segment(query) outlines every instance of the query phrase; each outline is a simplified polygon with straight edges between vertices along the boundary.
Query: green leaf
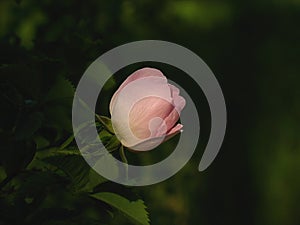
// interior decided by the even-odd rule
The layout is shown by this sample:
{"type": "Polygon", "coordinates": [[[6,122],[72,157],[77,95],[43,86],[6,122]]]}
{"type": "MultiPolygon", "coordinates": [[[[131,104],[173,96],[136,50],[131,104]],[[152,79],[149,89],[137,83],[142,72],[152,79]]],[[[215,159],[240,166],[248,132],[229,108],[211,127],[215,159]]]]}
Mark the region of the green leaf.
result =
{"type": "MultiPolygon", "coordinates": [[[[0,117],[0,127],[5,130],[9,130],[13,128],[17,119],[20,114],[21,108],[23,101],[23,97],[13,85],[4,83],[1,78],[0,80],[0,100],[1,104],[0,117]]],[[[2,73],[2,71],[0,68],[0,73],[2,73]]]]}
{"type": "Polygon", "coordinates": [[[100,116],[96,114],[96,117],[107,130],[108,131],[113,134],[114,134],[114,130],[111,122],[111,119],[105,116],[100,116]]]}
{"type": "Polygon", "coordinates": [[[63,77],[59,76],[55,84],[50,90],[44,100],[44,101],[49,103],[50,102],[55,101],[57,102],[72,103],[72,100],[74,95],[75,89],[71,82],[63,77]]]}
{"type": "Polygon", "coordinates": [[[2,182],[7,176],[3,167],[1,165],[0,167],[0,182],[2,182]]]}
{"type": "Polygon", "coordinates": [[[71,133],[72,132],[71,113],[71,105],[66,105],[56,104],[52,103],[54,104],[48,104],[47,109],[46,109],[44,114],[45,116],[45,126],[48,127],[55,128],[57,132],[62,131],[60,130],[65,130],[71,133]]]}
{"type": "Polygon", "coordinates": [[[116,162],[116,160],[111,154],[107,153],[102,155],[101,155],[99,159],[98,159],[93,167],[96,171],[106,171],[109,173],[109,177],[116,179],[119,175],[119,168],[116,162]],[[108,162],[109,166],[109,171],[106,166],[108,162]]]}
{"type": "Polygon", "coordinates": [[[71,114],[72,110],[72,104],[75,90],[71,82],[66,79],[62,77],[58,77],[55,84],[53,86],[49,91],[43,100],[43,104],[45,108],[44,112],[45,116],[45,125],[49,127],[56,128],[57,132],[61,130],[65,130],[71,132],[72,132],[71,114]]]}
{"type": "Polygon", "coordinates": [[[16,141],[11,137],[7,135],[1,135],[1,132],[0,134],[0,138],[2,142],[0,148],[0,152],[1,156],[0,159],[0,163],[5,169],[7,176],[10,176],[25,168],[32,160],[36,151],[36,146],[34,142],[30,140],[31,141],[16,141]]]}
{"type": "Polygon", "coordinates": [[[107,182],[108,180],[103,177],[102,177],[96,172],[92,169],[90,169],[89,174],[89,178],[88,183],[84,186],[86,187],[82,188],[82,191],[91,192],[95,189],[94,188],[103,183],[107,182]]]}
{"type": "Polygon", "coordinates": [[[35,112],[28,115],[25,115],[21,117],[21,120],[19,124],[16,128],[15,136],[16,140],[25,140],[31,138],[36,131],[42,126],[43,116],[44,115],[40,112],[35,112]]]}
{"type": "Polygon", "coordinates": [[[119,149],[119,148],[121,144],[120,142],[115,135],[113,135],[106,130],[103,130],[99,132],[99,137],[103,144],[107,150],[107,151],[111,152],[116,150],[119,149]]]}
{"type": "Polygon", "coordinates": [[[60,156],[62,157],[67,156],[71,156],[75,155],[79,156],[81,155],[78,149],[68,149],[52,148],[48,148],[48,149],[36,152],[35,158],[41,160],[51,157],[56,156],[60,156]]]}
{"type": "Polygon", "coordinates": [[[104,192],[94,194],[90,195],[92,197],[98,200],[100,200],[110,205],[118,210],[122,213],[134,223],[134,224],[139,225],[147,225],[151,224],[149,222],[148,213],[146,210],[146,206],[145,206],[143,201],[139,199],[140,200],[134,201],[130,201],[127,199],[121,196],[114,193],[104,192]]]}
{"type": "Polygon", "coordinates": [[[48,147],[50,144],[49,140],[48,140],[43,136],[39,135],[35,135],[37,136],[34,136],[34,139],[33,137],[35,144],[36,142],[37,150],[48,147]]]}
{"type": "Polygon", "coordinates": [[[73,155],[65,156],[59,155],[57,156],[48,157],[42,160],[54,166],[55,166],[61,170],[69,177],[72,182],[73,186],[77,189],[81,189],[88,183],[89,179],[89,173],[90,169],[89,166],[80,155],[73,155]]]}
{"type": "Polygon", "coordinates": [[[85,161],[81,155],[80,151],[77,149],[69,149],[51,148],[46,150],[40,151],[37,152],[33,161],[30,165],[30,168],[38,168],[40,169],[45,168],[49,169],[53,168],[57,168],[67,175],[71,181],[73,186],[76,191],[84,191],[89,192],[93,191],[94,187],[102,183],[108,181],[96,173],[85,161]]]}
{"type": "Polygon", "coordinates": [[[74,135],[71,135],[60,147],[61,150],[65,149],[67,147],[71,144],[74,139],[74,135]]]}

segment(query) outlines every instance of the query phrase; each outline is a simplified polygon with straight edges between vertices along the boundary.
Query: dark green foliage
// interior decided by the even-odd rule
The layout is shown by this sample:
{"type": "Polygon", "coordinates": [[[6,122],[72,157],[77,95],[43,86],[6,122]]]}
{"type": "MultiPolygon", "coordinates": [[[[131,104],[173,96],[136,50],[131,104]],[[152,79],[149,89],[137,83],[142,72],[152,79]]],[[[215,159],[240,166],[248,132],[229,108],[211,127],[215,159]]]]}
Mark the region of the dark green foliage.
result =
{"type": "MultiPolygon", "coordinates": [[[[98,224],[110,220],[112,210],[109,205],[101,203],[97,204],[89,198],[88,193],[95,193],[94,188],[108,181],[100,176],[85,162],[78,149],[74,148],[74,138],[71,132],[70,112],[74,91],[73,85],[63,77],[59,76],[50,85],[46,94],[34,95],[34,99],[28,99],[26,90],[21,90],[13,79],[6,79],[5,82],[19,92],[8,93],[9,89],[4,90],[2,96],[14,110],[18,110],[17,115],[11,114],[12,124],[4,123],[1,128],[1,171],[2,169],[0,202],[1,214],[0,221],[4,224],[81,224],[83,220],[85,224],[98,224]],[[71,136],[62,143],[61,142],[66,136],[71,136]]],[[[105,146],[110,152],[119,149],[120,143],[112,133],[110,122],[108,118],[104,117],[105,126],[99,124],[99,136],[105,146]],[[105,127],[111,129],[106,132],[105,127]]],[[[148,219],[146,211],[137,211],[136,215],[131,215],[130,219],[136,219],[135,224],[145,224],[148,219]]],[[[139,202],[139,207],[145,207],[143,202],[139,202]]],[[[3,113],[9,115],[4,107],[3,113]]],[[[115,209],[118,203],[114,202],[115,209]]],[[[37,86],[42,85],[38,81],[37,86]]]]}
{"type": "MultiPolygon", "coordinates": [[[[94,193],[94,188],[107,181],[92,170],[75,147],[71,124],[71,109],[74,92],[74,88],[70,81],[61,76],[45,81],[39,79],[32,81],[30,89],[19,80],[7,75],[2,87],[8,86],[9,88],[3,88],[1,96],[7,105],[1,112],[4,120],[0,130],[1,140],[1,168],[3,176],[1,180],[0,205],[1,210],[0,223],[7,224],[82,224],[99,224],[109,220],[112,209],[108,205],[92,201],[87,193],[94,193]],[[67,136],[71,136],[62,143],[61,143],[67,136]],[[40,87],[45,87],[43,92],[40,87]]],[[[108,118],[104,117],[105,126],[99,125],[99,136],[107,149],[111,151],[117,150],[121,144],[111,132],[112,128],[108,118]],[[109,131],[104,130],[106,126],[109,131]]],[[[137,211],[135,223],[140,224],[144,222],[140,217],[147,221],[148,219],[146,211],[137,211]]],[[[9,67],[3,67],[3,76],[7,73],[9,67]]],[[[145,207],[141,201],[140,207],[145,207]]]]}
{"type": "MultiPolygon", "coordinates": [[[[76,83],[90,62],[98,56],[101,43],[100,36],[88,28],[90,21],[74,13],[74,18],[68,10],[69,3],[53,3],[42,1],[37,6],[29,1],[16,1],[17,5],[12,5],[13,1],[4,1],[7,10],[15,11],[19,18],[10,21],[10,26],[33,26],[34,34],[24,30],[10,27],[1,37],[0,86],[0,100],[1,104],[0,117],[0,225],[20,225],[24,224],[37,225],[72,224],[111,224],[115,215],[123,205],[119,207],[117,201],[110,205],[109,198],[94,200],[89,195],[100,193],[102,184],[111,183],[96,173],[85,161],[77,148],[74,140],[71,122],[71,114],[72,104],[76,83]]],[[[97,123],[99,130],[99,136],[106,148],[111,152],[119,149],[120,143],[112,133],[113,131],[108,117],[101,117],[104,124],[97,123]]],[[[148,218],[144,203],[136,198],[138,204],[136,214],[129,217],[136,224],[148,224],[148,218]]],[[[119,191],[119,198],[126,199],[128,192],[119,191]]],[[[104,155],[99,157],[98,163],[106,159],[104,155]]],[[[123,221],[131,221],[125,216],[123,221]]],[[[79,9],[83,14],[86,8],[79,9]]],[[[114,83],[110,80],[110,89],[114,83]]],[[[112,171],[118,172],[115,167],[112,171]]],[[[104,190],[108,193],[112,190],[104,190]]]]}
{"type": "Polygon", "coordinates": [[[91,197],[103,201],[117,209],[131,220],[133,223],[143,225],[149,225],[149,220],[147,216],[148,213],[145,210],[145,206],[142,200],[133,201],[131,202],[125,198],[116,194],[107,192],[102,192],[91,195],[91,197]]]}

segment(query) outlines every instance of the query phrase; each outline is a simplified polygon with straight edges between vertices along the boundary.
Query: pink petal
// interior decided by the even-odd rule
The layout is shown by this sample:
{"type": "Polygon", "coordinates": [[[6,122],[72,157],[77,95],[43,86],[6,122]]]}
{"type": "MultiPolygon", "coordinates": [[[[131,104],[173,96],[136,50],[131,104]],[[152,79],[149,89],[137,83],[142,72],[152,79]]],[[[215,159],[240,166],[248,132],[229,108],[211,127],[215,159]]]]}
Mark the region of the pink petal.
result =
{"type": "Polygon", "coordinates": [[[138,151],[147,151],[156,147],[164,141],[172,137],[181,131],[182,125],[178,124],[174,127],[179,118],[180,114],[186,103],[184,98],[179,96],[180,92],[178,88],[168,83],[167,79],[159,70],[151,68],[144,68],[135,72],[126,79],[112,97],[110,104],[110,110],[113,127],[117,136],[123,145],[138,151]]]}
{"type": "Polygon", "coordinates": [[[165,139],[161,137],[158,137],[154,138],[150,138],[141,142],[136,144],[137,145],[132,146],[128,146],[129,149],[133,151],[138,152],[148,151],[153,149],[160,145],[164,140],[165,139]]]}
{"type": "Polygon", "coordinates": [[[145,131],[145,126],[139,130],[133,125],[143,124],[147,124],[147,132],[150,132],[152,136],[158,135],[154,131],[161,132],[165,129],[164,134],[168,130],[162,126],[162,130],[158,128],[156,123],[157,130],[153,125],[149,130],[149,122],[155,117],[164,119],[173,109],[171,94],[166,77],[150,77],[152,76],[138,79],[127,84],[119,93],[115,99],[114,105],[111,111],[111,118],[114,129],[117,136],[124,146],[132,146],[144,140],[137,137],[132,131],[139,133],[138,136],[145,137],[149,135],[145,131]],[[147,104],[143,104],[139,107],[137,107],[138,103],[144,99],[145,103],[147,98],[152,98],[147,104]],[[146,122],[144,123],[145,118],[143,114],[150,115],[146,122]],[[159,101],[154,101],[153,97],[161,100],[159,101]],[[153,114],[154,111],[159,114],[153,114]],[[130,114],[134,114],[134,116],[130,116],[130,114]],[[136,123],[135,119],[139,120],[136,123]],[[163,108],[161,104],[164,104],[163,108]]]}
{"type": "Polygon", "coordinates": [[[170,84],[168,84],[169,87],[171,92],[172,102],[174,108],[167,117],[164,118],[165,123],[167,127],[168,132],[172,129],[178,120],[180,116],[180,114],[186,103],[184,98],[180,96],[179,95],[180,92],[178,88],[170,84]]]}
{"type": "Polygon", "coordinates": [[[183,126],[182,124],[178,124],[168,132],[167,136],[171,135],[176,134],[182,130],[183,126]]]}
{"type": "Polygon", "coordinates": [[[173,97],[172,101],[174,105],[173,105],[165,100],[155,97],[151,97],[145,98],[139,101],[132,109],[130,113],[130,125],[133,132],[137,137],[143,139],[151,137],[159,137],[164,135],[173,128],[177,121],[178,121],[181,110],[185,107],[185,101],[183,97],[179,96],[179,89],[173,85],[167,84],[170,88],[171,97],[173,97]],[[152,119],[157,117],[164,120],[160,122],[157,120],[156,124],[152,124],[150,129],[150,123],[152,119]]]}
{"type": "Polygon", "coordinates": [[[170,130],[164,140],[165,141],[169,140],[170,139],[179,133],[183,132],[182,131],[183,125],[181,124],[177,124],[174,128],[170,130]]]}
{"type": "Polygon", "coordinates": [[[186,102],[184,98],[178,94],[180,94],[180,93],[179,89],[173,85],[169,84],[170,89],[171,91],[171,95],[173,99],[173,103],[176,109],[179,114],[179,116],[182,110],[185,106],[186,102]]]}
{"type": "MultiPolygon", "coordinates": [[[[162,127],[162,123],[165,118],[169,116],[174,109],[173,105],[165,100],[158,97],[151,96],[153,97],[147,97],[139,101],[135,104],[130,112],[129,121],[130,127],[132,131],[135,136],[141,139],[145,139],[151,136],[161,136],[166,133],[168,129],[162,127]],[[156,124],[154,121],[150,122],[155,118],[160,118],[162,121],[156,120],[156,124]]],[[[179,119],[177,118],[175,122],[179,119]]]]}
{"type": "Polygon", "coordinates": [[[179,124],[177,124],[168,134],[167,136],[160,137],[150,138],[137,144],[133,146],[128,146],[131,151],[137,152],[148,151],[153,149],[160,145],[162,143],[168,140],[176,135],[182,131],[182,129],[183,125],[179,124]]]}
{"type": "Polygon", "coordinates": [[[174,107],[174,110],[170,113],[168,117],[165,118],[165,123],[166,123],[168,128],[168,132],[172,129],[179,119],[179,115],[180,116],[176,109],[174,107]]]}
{"type": "Polygon", "coordinates": [[[139,79],[142,78],[154,76],[155,77],[161,77],[165,78],[165,77],[161,71],[159,70],[158,69],[145,67],[145,68],[140,69],[131,74],[120,86],[116,92],[114,94],[111,99],[109,109],[110,107],[110,113],[112,113],[112,109],[114,104],[115,104],[115,100],[121,90],[127,85],[131,82],[139,79]]]}

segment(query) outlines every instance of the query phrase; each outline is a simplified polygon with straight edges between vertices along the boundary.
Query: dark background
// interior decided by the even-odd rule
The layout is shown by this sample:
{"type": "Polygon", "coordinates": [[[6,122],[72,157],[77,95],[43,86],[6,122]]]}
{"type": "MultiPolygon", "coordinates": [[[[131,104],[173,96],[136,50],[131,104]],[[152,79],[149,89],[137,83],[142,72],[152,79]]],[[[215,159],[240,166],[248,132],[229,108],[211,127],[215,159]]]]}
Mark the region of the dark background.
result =
{"type": "MultiPolygon", "coordinates": [[[[102,54],[112,48],[128,42],[147,39],[155,39],[173,42],[186,47],[198,54],[212,69],[223,90],[228,112],[228,123],[226,136],[221,151],[211,166],[200,174],[197,169],[209,132],[209,112],[206,101],[202,93],[192,81],[186,80],[183,86],[190,87],[190,93],[199,108],[203,133],[199,147],[192,160],[175,176],[159,184],[146,187],[134,188],[145,201],[150,214],[151,224],[194,225],[248,224],[265,225],[296,225],[300,223],[300,147],[299,128],[300,108],[299,99],[300,95],[299,82],[300,31],[299,27],[300,15],[300,0],[244,0],[176,1],[172,0],[82,1],[67,1],[0,0],[1,69],[6,71],[6,79],[19,80],[18,90],[25,90],[25,95],[31,100],[51,88],[51,78],[62,75],[72,82],[75,86],[89,64],[102,54]],[[39,91],[30,87],[38,83],[39,91]],[[7,76],[6,67],[10,68],[7,76]]],[[[122,76],[118,76],[99,98],[103,114],[108,115],[107,105],[114,91],[126,76],[143,65],[151,65],[161,69],[169,79],[180,80],[180,72],[165,65],[143,63],[125,69],[122,76]]],[[[2,133],[7,127],[13,113],[2,103],[2,133]]],[[[72,129],[59,123],[58,130],[63,126],[60,138],[67,137],[72,129]]],[[[49,104],[45,109],[51,115],[56,113],[49,104]]],[[[128,224],[120,220],[118,224],[128,224]]],[[[157,158],[161,154],[156,150],[157,158]]],[[[167,144],[163,148],[169,148],[167,144]]]]}

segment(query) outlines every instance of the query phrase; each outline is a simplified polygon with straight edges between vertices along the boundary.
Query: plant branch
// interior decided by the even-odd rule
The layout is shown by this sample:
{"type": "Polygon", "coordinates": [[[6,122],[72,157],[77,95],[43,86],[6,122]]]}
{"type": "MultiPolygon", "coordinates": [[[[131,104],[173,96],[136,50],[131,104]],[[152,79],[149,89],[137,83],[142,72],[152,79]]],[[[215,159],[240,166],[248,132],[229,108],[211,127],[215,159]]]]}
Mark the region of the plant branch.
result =
{"type": "Polygon", "coordinates": [[[123,145],[121,145],[119,151],[120,149],[120,156],[122,160],[126,165],[125,166],[126,179],[128,179],[128,161],[125,154],[123,145]]]}

